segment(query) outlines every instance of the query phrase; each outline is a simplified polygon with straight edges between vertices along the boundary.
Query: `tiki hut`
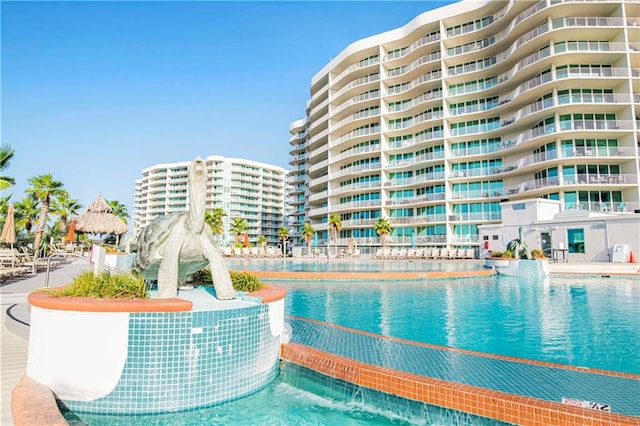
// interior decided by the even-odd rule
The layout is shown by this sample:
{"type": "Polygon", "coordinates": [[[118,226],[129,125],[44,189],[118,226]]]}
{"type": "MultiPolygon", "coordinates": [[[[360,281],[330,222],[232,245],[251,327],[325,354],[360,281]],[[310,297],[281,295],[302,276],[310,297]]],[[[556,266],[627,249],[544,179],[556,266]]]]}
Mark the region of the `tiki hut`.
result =
{"type": "Polygon", "coordinates": [[[105,201],[100,193],[97,198],[87,207],[86,212],[75,219],[75,231],[78,232],[94,234],[110,234],[121,235],[126,233],[128,229],[126,224],[112,213],[112,209],[105,201]]]}

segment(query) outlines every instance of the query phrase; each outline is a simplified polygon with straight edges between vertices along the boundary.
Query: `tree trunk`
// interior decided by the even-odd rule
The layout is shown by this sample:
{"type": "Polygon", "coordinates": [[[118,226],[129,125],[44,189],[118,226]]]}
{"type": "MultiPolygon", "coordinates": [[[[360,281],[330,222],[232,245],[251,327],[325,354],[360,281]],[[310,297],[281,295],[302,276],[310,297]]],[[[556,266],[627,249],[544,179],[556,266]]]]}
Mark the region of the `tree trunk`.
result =
{"type": "Polygon", "coordinates": [[[49,200],[47,199],[42,202],[40,214],[39,213],[38,226],[35,234],[34,243],[34,249],[37,254],[37,250],[38,251],[46,225],[46,221],[49,207],[49,200]]]}

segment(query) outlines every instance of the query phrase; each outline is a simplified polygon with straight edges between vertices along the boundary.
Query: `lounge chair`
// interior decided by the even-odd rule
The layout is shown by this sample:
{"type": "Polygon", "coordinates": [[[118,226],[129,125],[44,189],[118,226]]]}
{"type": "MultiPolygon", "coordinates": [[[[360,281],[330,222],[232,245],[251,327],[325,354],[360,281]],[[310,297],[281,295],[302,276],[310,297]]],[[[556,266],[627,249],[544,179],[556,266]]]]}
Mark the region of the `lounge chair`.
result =
{"type": "Polygon", "coordinates": [[[376,259],[380,259],[383,258],[383,250],[382,248],[378,248],[376,251],[375,256],[376,259]]]}
{"type": "Polygon", "coordinates": [[[446,252],[446,259],[454,259],[456,258],[457,250],[458,249],[447,249],[446,252]]]}
{"type": "Polygon", "coordinates": [[[416,255],[416,249],[412,248],[408,249],[407,248],[406,258],[409,259],[415,259],[416,255]]]}
{"type": "Polygon", "coordinates": [[[392,255],[392,250],[390,249],[385,248],[383,251],[382,258],[386,259],[390,259],[392,255]]]}
{"type": "Polygon", "coordinates": [[[232,248],[228,246],[226,247],[224,247],[222,251],[222,255],[226,257],[230,257],[232,254],[232,248]]]}
{"type": "Polygon", "coordinates": [[[424,259],[425,255],[425,253],[424,249],[416,249],[415,252],[414,258],[417,259],[424,259]]]}
{"type": "Polygon", "coordinates": [[[469,248],[465,250],[465,259],[475,259],[475,251],[473,248],[469,248]]]}
{"type": "Polygon", "coordinates": [[[391,250],[389,258],[394,259],[398,259],[400,255],[400,249],[395,248],[391,250]]]}

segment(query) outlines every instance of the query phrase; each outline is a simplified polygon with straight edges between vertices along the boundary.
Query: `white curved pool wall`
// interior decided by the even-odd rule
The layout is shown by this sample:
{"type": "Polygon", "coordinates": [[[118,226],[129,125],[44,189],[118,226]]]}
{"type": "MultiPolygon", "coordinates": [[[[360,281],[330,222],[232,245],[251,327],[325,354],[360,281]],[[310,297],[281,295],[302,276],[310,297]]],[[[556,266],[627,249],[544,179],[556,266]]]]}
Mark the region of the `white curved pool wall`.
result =
{"type": "Polygon", "coordinates": [[[549,263],[547,260],[533,259],[529,260],[500,258],[487,258],[485,261],[485,267],[495,268],[498,274],[502,275],[526,277],[545,277],[549,275],[549,263]]]}
{"type": "Polygon", "coordinates": [[[272,382],[277,374],[281,338],[284,328],[284,298],[267,304],[249,303],[240,308],[178,312],[120,313],[85,312],[54,310],[32,306],[27,376],[47,386],[73,411],[116,414],[156,413],[177,411],[208,406],[236,399],[255,392],[272,382]]]}

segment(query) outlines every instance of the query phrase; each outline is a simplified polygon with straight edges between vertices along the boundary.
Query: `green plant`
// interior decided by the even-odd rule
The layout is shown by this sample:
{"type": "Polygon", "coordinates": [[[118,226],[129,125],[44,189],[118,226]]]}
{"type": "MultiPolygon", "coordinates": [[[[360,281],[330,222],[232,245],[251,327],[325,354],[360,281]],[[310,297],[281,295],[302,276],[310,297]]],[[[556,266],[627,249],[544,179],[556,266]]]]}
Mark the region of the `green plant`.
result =
{"type": "Polygon", "coordinates": [[[495,258],[514,258],[514,254],[513,252],[509,250],[504,250],[506,251],[491,251],[490,253],[490,257],[495,258]]]}
{"type": "MultiPolygon", "coordinates": [[[[248,272],[241,272],[231,271],[230,274],[234,289],[238,291],[249,292],[255,291],[260,289],[265,286],[258,277],[248,272]]],[[[203,285],[212,285],[211,273],[209,269],[203,269],[191,275],[193,282],[203,285]]]]}
{"type": "Polygon", "coordinates": [[[531,252],[531,257],[535,259],[546,259],[546,257],[541,249],[532,249],[531,252]]]}
{"type": "Polygon", "coordinates": [[[149,291],[142,276],[129,273],[112,274],[105,272],[95,275],[90,271],[85,271],[73,279],[72,283],[66,287],[53,289],[45,289],[39,290],[55,297],[77,297],[111,299],[145,299],[149,297],[149,291]]]}

